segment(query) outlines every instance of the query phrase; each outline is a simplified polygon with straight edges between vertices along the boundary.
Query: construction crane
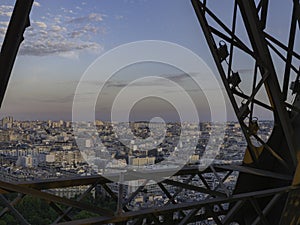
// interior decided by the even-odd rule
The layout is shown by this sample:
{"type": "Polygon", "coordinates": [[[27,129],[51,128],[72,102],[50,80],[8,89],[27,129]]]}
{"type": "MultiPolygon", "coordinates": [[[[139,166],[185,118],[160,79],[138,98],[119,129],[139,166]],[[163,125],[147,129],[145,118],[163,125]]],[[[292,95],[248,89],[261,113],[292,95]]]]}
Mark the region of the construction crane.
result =
{"type": "MultiPolygon", "coordinates": [[[[121,200],[122,194],[116,195],[109,187],[110,180],[101,176],[79,177],[70,179],[48,180],[36,182],[17,182],[13,183],[0,181],[0,200],[6,206],[0,213],[0,218],[8,212],[14,214],[21,224],[29,224],[19,211],[14,206],[20,202],[24,196],[31,195],[46,200],[57,213],[59,217],[53,222],[59,224],[184,224],[200,222],[204,223],[227,224],[234,222],[240,224],[278,224],[282,225],[293,224],[300,224],[300,153],[300,113],[300,96],[299,65],[300,55],[296,51],[296,36],[300,26],[300,7],[299,0],[292,0],[293,5],[288,44],[283,43],[267,32],[267,20],[269,5],[269,0],[232,0],[233,6],[232,25],[225,24],[208,6],[208,0],[192,0],[193,6],[220,76],[227,93],[248,145],[246,150],[242,165],[212,166],[201,172],[194,166],[186,166],[173,176],[185,176],[189,177],[183,182],[167,179],[156,184],[169,199],[164,206],[131,211],[127,205],[140,193],[145,193],[145,183],[141,186],[125,200],[121,200]],[[86,194],[99,185],[119,204],[117,212],[92,206],[80,201],[86,194]],[[253,81],[249,92],[243,90],[244,84],[235,63],[235,57],[243,54],[253,61],[253,81]],[[257,106],[269,111],[274,115],[274,127],[269,140],[263,140],[259,133],[259,115],[254,114],[257,106]],[[43,191],[48,189],[68,187],[88,184],[89,188],[77,200],[73,200],[59,197],[43,191]],[[183,190],[191,190],[206,194],[207,198],[201,201],[186,202],[178,204],[175,197],[183,190]],[[100,216],[74,221],[70,216],[73,207],[95,213],[100,216]],[[232,194],[228,194],[221,184],[235,171],[239,172],[235,189],[232,194]],[[223,174],[218,188],[213,189],[208,185],[205,177],[207,173],[217,175],[223,174]],[[281,59],[284,65],[284,71],[282,85],[280,85],[280,75],[274,64],[274,57],[281,59]],[[237,22],[239,18],[246,31],[246,37],[241,38],[237,31],[237,22]],[[205,186],[197,186],[191,182],[194,176],[199,176],[205,186]],[[20,193],[15,199],[10,201],[2,194],[7,193],[20,193]],[[261,91],[266,92],[267,98],[260,100],[258,96],[261,91]],[[177,193],[171,193],[165,185],[176,187],[177,193]],[[64,205],[68,206],[67,210],[63,210],[59,205],[64,205]],[[294,99],[292,103],[289,99],[291,95],[294,99]]],[[[17,0],[1,50],[0,61],[0,104],[2,103],[13,65],[26,28],[30,25],[29,16],[34,0],[17,0]]],[[[137,172],[131,179],[140,178],[144,175],[137,172]]]]}

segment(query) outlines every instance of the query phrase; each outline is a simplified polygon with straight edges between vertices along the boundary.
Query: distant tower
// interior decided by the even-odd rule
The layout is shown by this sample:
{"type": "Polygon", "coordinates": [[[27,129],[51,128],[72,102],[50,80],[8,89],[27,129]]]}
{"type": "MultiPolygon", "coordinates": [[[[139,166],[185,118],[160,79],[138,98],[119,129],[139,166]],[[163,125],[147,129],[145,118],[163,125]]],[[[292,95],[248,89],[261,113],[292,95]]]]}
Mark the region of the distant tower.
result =
{"type": "Polygon", "coordinates": [[[12,128],[13,124],[13,117],[11,116],[6,117],[2,118],[2,126],[5,130],[6,129],[12,128]]]}

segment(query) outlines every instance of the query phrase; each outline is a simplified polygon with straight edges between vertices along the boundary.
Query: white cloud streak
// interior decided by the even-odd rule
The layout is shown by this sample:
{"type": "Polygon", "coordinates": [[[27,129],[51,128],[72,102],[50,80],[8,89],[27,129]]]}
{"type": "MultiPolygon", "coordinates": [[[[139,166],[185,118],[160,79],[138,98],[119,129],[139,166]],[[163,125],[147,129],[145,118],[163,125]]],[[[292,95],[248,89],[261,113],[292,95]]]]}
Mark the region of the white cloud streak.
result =
{"type": "Polygon", "coordinates": [[[73,17],[70,21],[69,19],[69,23],[81,23],[96,22],[100,22],[104,20],[105,15],[97,13],[93,13],[89,14],[90,15],[74,18],[73,17]]]}
{"type": "Polygon", "coordinates": [[[10,17],[12,15],[13,7],[14,6],[6,5],[0,5],[0,16],[10,17]]]}
{"type": "MultiPolygon", "coordinates": [[[[85,51],[98,54],[104,49],[101,45],[93,40],[93,37],[98,33],[103,33],[105,29],[98,23],[104,20],[105,15],[97,13],[92,13],[76,17],[64,14],[59,14],[47,13],[47,15],[40,17],[31,21],[31,27],[27,28],[24,35],[25,39],[20,48],[19,55],[40,56],[56,55],[73,59],[75,59],[79,57],[80,52],[85,51]]],[[[3,39],[7,29],[9,17],[12,13],[13,9],[13,5],[0,5],[0,38],[3,39]]],[[[34,7],[42,7],[39,2],[35,1],[34,3],[34,7]]]]}
{"type": "Polygon", "coordinates": [[[41,7],[41,4],[39,2],[35,1],[33,4],[34,7],[41,7]]]}
{"type": "Polygon", "coordinates": [[[35,25],[40,28],[45,29],[47,28],[47,25],[43,22],[37,21],[39,22],[34,22],[35,25]]]}

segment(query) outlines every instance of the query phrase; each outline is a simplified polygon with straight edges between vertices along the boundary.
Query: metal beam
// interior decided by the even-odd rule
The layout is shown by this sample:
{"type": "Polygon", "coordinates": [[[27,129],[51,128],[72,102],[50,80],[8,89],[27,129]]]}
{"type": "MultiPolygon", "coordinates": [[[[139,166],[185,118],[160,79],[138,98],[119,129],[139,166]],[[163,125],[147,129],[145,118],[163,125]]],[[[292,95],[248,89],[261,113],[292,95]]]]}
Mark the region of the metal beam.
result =
{"type": "Polygon", "coordinates": [[[40,198],[51,202],[51,201],[62,204],[70,206],[81,209],[85,209],[92,212],[99,214],[108,215],[113,215],[113,212],[109,210],[100,208],[99,207],[91,206],[85,203],[81,202],[74,201],[66,198],[64,198],[44,192],[37,190],[9,183],[1,181],[0,182],[0,188],[4,189],[10,192],[15,192],[22,193],[28,195],[35,196],[40,198]]]}
{"type": "Polygon", "coordinates": [[[11,73],[20,45],[24,38],[23,35],[26,29],[30,24],[29,16],[34,0],[17,0],[12,14],[11,18],[3,43],[1,50],[0,57],[0,107],[1,107],[5,94],[11,73]]]}
{"type": "Polygon", "coordinates": [[[289,187],[284,187],[266,190],[252,192],[239,194],[234,195],[230,197],[219,197],[212,199],[207,199],[199,202],[183,203],[175,205],[171,205],[136,211],[127,212],[115,217],[98,217],[69,222],[59,223],[61,225],[68,225],[91,224],[99,224],[114,223],[124,221],[128,221],[135,218],[141,217],[145,217],[146,215],[153,214],[157,216],[162,215],[181,210],[186,210],[199,209],[207,205],[214,205],[235,202],[242,200],[249,200],[253,198],[259,199],[260,198],[271,196],[281,193],[287,193],[296,190],[300,190],[300,186],[294,187],[296,186],[287,186],[289,187]]]}
{"type": "MultiPolygon", "coordinates": [[[[64,211],[61,214],[53,223],[54,224],[58,223],[60,221],[64,218],[70,219],[68,218],[68,214],[72,211],[73,207],[70,207],[68,208],[64,211]]],[[[94,189],[97,184],[96,182],[95,184],[91,185],[87,190],[76,199],[78,201],[80,201],[88,194],[94,189]]]]}
{"type": "Polygon", "coordinates": [[[164,183],[174,186],[176,186],[181,187],[185,189],[192,190],[203,193],[208,194],[214,196],[226,196],[226,194],[221,192],[216,191],[207,189],[202,187],[191,185],[187,184],[172,180],[168,179],[165,180],[161,182],[164,183]]]}
{"type": "Polygon", "coordinates": [[[287,50],[286,63],[284,74],[283,90],[283,94],[284,100],[286,100],[289,87],[290,73],[293,56],[293,50],[294,48],[296,31],[298,18],[299,17],[298,13],[299,4],[299,0],[294,0],[293,3],[293,9],[291,23],[289,35],[289,41],[287,50]]]}
{"type": "Polygon", "coordinates": [[[258,169],[257,168],[249,167],[245,165],[242,166],[238,165],[217,165],[214,167],[219,168],[217,167],[221,168],[234,171],[237,171],[250,174],[266,177],[274,178],[275,179],[279,179],[283,180],[292,181],[293,177],[292,175],[285,174],[281,174],[270,171],[258,169]]]}
{"type": "MultiPolygon", "coordinates": [[[[241,124],[241,128],[246,139],[247,140],[249,152],[253,161],[257,164],[257,158],[255,154],[255,151],[251,143],[251,141],[249,135],[248,135],[246,127],[242,126],[243,122],[243,118],[242,118],[238,116],[240,113],[240,109],[236,101],[231,88],[227,79],[227,77],[223,67],[221,63],[218,51],[218,48],[212,35],[212,32],[207,20],[205,16],[205,14],[211,12],[205,6],[205,5],[198,0],[192,0],[192,4],[194,8],[196,14],[205,36],[207,42],[215,62],[225,88],[234,111],[240,124],[241,124]]],[[[229,31],[226,30],[226,32],[231,33],[233,33],[212,13],[209,15],[224,29],[228,29],[229,31]]],[[[235,38],[235,34],[231,34],[232,38],[234,36],[235,38]]]]}
{"type": "MultiPolygon", "coordinates": [[[[293,138],[293,128],[290,121],[288,113],[284,104],[284,99],[282,94],[280,88],[276,72],[274,66],[263,31],[259,25],[259,20],[256,13],[256,9],[254,1],[249,1],[237,0],[238,5],[241,12],[244,23],[252,46],[254,51],[257,55],[261,62],[258,64],[261,74],[269,73],[268,79],[266,80],[265,85],[271,104],[275,107],[276,111],[275,112],[278,116],[281,125],[287,142],[291,162],[295,170],[297,163],[295,144],[293,138]]],[[[284,159],[288,161],[290,159],[284,159]]]]}
{"type": "MultiPolygon", "coordinates": [[[[19,193],[17,197],[12,201],[10,203],[11,206],[13,206],[20,202],[23,198],[23,197],[26,195],[22,194],[19,193]]],[[[7,208],[6,206],[0,213],[0,218],[4,216],[9,210],[8,206],[7,208]]]]}
{"type": "Polygon", "coordinates": [[[21,223],[19,224],[26,225],[30,225],[26,220],[13,206],[1,193],[0,195],[0,199],[4,204],[12,213],[18,220],[21,223]]]}

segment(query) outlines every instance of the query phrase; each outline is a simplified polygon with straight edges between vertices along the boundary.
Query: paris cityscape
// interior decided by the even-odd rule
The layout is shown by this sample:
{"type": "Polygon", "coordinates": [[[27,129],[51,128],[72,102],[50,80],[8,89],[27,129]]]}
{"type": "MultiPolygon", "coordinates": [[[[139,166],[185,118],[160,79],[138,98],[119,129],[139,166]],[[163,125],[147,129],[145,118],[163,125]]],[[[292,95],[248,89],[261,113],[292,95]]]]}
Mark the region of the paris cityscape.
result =
{"type": "MultiPolygon", "coordinates": [[[[1,121],[0,139],[1,169],[0,175],[2,179],[13,182],[37,181],[47,179],[54,179],[70,177],[101,175],[103,170],[96,170],[94,166],[86,162],[79,149],[77,143],[78,143],[88,150],[93,150],[97,147],[96,137],[87,139],[75,140],[71,121],[22,121],[14,120],[13,117],[4,117],[1,121]]],[[[136,145],[132,145],[132,149],[130,149],[119,142],[114,134],[111,122],[104,122],[96,120],[95,122],[88,122],[81,126],[82,132],[88,131],[91,126],[95,126],[101,139],[103,144],[110,154],[110,160],[107,158],[101,160],[101,155],[98,157],[102,166],[107,168],[132,166],[137,169],[152,166],[151,169],[155,174],[155,169],[154,165],[169,157],[174,148],[177,144],[180,133],[180,123],[168,123],[165,138],[156,148],[145,151],[140,151],[136,145]]],[[[246,144],[245,140],[238,122],[227,122],[223,144],[221,146],[219,153],[213,161],[213,165],[241,164],[245,152],[246,144]]],[[[200,133],[195,150],[187,162],[190,166],[197,164],[204,152],[209,139],[212,125],[208,122],[202,122],[200,125],[200,133]]],[[[133,207],[141,206],[141,204],[158,204],[166,198],[155,185],[149,185],[151,196],[151,201],[145,201],[142,197],[135,199],[136,203],[133,207]]],[[[72,197],[85,191],[87,186],[79,186],[50,190],[55,194],[65,197],[72,197]]],[[[271,134],[273,123],[272,121],[259,121],[259,134],[261,138],[267,140],[271,134]]],[[[131,127],[135,135],[139,137],[146,137],[149,130],[146,122],[135,122],[131,127]]],[[[134,181],[127,186],[125,197],[134,191],[144,181],[144,179],[134,181]]],[[[218,179],[212,174],[208,174],[209,185],[213,188],[217,187],[219,183],[218,179]]],[[[237,173],[233,173],[231,179],[227,179],[227,186],[228,190],[232,190],[235,184],[237,173]]],[[[187,193],[183,192],[183,194],[188,195],[190,200],[194,198],[199,200],[206,197],[200,193],[187,193]]],[[[199,177],[195,176],[193,182],[201,182],[199,177]]],[[[187,176],[181,176],[179,179],[185,180],[187,176]]],[[[117,183],[112,183],[111,186],[116,185],[115,189],[117,192],[117,183]]],[[[183,195],[180,199],[184,200],[183,195]]]]}

